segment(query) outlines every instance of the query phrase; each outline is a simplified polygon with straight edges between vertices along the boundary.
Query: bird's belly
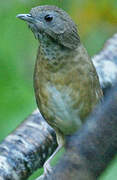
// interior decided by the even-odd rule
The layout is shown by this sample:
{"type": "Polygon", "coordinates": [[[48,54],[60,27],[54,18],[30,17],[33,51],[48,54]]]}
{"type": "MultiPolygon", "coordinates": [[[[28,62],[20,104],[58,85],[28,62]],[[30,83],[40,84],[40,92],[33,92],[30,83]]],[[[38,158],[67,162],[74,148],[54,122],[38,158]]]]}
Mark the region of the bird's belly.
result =
{"type": "Polygon", "coordinates": [[[42,114],[47,122],[54,128],[58,130],[64,134],[64,135],[68,135],[73,133],[80,127],[82,123],[92,110],[97,103],[98,103],[102,93],[99,86],[95,84],[95,77],[93,81],[92,79],[92,75],[91,77],[86,74],[83,74],[84,78],[82,78],[82,74],[79,69],[74,69],[70,71],[68,67],[67,72],[62,70],[65,68],[59,70],[55,73],[48,70],[48,66],[44,65],[45,61],[38,62],[37,60],[38,65],[37,63],[34,76],[34,85],[36,98],[39,109],[42,114]],[[100,95],[97,97],[96,93],[100,95]]]}
{"type": "Polygon", "coordinates": [[[49,84],[45,84],[47,85],[42,88],[42,85],[39,94],[39,100],[38,105],[41,112],[44,117],[49,124],[54,128],[58,130],[64,134],[64,135],[68,135],[71,134],[77,130],[81,125],[82,124],[81,121],[79,113],[82,103],[80,103],[80,106],[76,108],[75,107],[77,103],[78,99],[76,98],[77,101],[74,101],[72,98],[71,94],[73,94],[72,91],[72,89],[65,87],[62,86],[62,87],[61,91],[59,88],[59,90],[55,87],[49,84]]]}

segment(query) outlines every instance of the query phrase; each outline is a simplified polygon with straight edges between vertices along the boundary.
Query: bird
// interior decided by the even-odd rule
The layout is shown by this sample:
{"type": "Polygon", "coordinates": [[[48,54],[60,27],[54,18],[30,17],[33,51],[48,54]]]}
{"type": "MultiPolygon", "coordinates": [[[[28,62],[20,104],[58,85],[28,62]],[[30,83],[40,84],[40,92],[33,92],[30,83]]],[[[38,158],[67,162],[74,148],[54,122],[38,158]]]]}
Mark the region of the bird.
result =
{"type": "Polygon", "coordinates": [[[37,105],[42,115],[50,126],[55,129],[58,144],[57,148],[50,158],[45,162],[44,167],[44,171],[47,175],[52,169],[50,163],[51,160],[60,149],[65,145],[66,141],[66,137],[73,134],[81,127],[85,120],[95,107],[97,103],[101,102],[103,95],[102,90],[100,86],[99,79],[95,68],[90,57],[87,52],[85,48],[81,42],[77,27],[67,12],[56,6],[47,5],[43,5],[32,8],[29,14],[18,14],[17,17],[27,22],[29,27],[34,34],[35,38],[39,41],[39,46],[35,65],[34,74],[34,89],[37,105]]]}

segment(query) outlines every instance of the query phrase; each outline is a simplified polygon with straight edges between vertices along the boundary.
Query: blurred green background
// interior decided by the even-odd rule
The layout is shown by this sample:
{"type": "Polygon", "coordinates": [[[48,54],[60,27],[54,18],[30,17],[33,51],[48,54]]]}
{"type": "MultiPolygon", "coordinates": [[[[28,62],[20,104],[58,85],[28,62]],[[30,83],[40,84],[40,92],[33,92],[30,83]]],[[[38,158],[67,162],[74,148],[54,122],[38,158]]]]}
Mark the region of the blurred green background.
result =
{"type": "MultiPolygon", "coordinates": [[[[79,34],[80,32],[81,39],[88,51],[91,56],[99,52],[103,46],[104,42],[116,32],[117,32],[117,0],[103,0],[99,1],[89,0],[91,1],[85,0],[34,0],[5,0],[0,2],[0,141],[6,136],[20,124],[36,107],[33,89],[33,83],[32,81],[34,65],[38,44],[34,37],[32,33],[27,27],[25,23],[16,18],[17,13],[29,13],[30,9],[35,6],[45,4],[49,4],[56,5],[66,10],[71,16],[78,26],[79,34]]],[[[117,164],[115,159],[100,179],[103,180],[116,180],[117,178],[116,171],[117,173],[117,164]]],[[[31,177],[30,180],[35,178],[31,177]]]]}

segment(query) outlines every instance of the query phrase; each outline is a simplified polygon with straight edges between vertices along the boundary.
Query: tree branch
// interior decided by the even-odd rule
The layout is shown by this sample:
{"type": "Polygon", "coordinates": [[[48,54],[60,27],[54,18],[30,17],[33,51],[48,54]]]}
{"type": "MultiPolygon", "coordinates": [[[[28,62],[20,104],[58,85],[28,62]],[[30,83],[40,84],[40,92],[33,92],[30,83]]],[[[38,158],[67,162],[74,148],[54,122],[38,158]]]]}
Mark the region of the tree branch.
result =
{"type": "Polygon", "coordinates": [[[37,168],[41,168],[47,157],[51,155],[55,148],[57,147],[56,138],[55,134],[53,130],[45,121],[42,117],[38,110],[36,110],[33,114],[28,117],[15,131],[5,138],[3,142],[0,145],[0,179],[9,180],[14,180],[27,179],[37,168]]]}
{"type": "MultiPolygon", "coordinates": [[[[27,179],[37,168],[42,168],[43,164],[49,155],[53,153],[53,152],[57,146],[54,130],[48,125],[38,111],[36,110],[33,114],[28,117],[16,130],[7,137],[4,140],[0,145],[0,179],[13,180],[27,179]]],[[[99,76],[100,81],[101,85],[104,90],[105,94],[111,86],[115,83],[115,80],[117,76],[117,67],[116,63],[117,55],[117,34],[115,34],[108,42],[102,51],[97,55],[93,58],[93,61],[99,76]],[[106,67],[108,62],[112,62],[113,66],[112,72],[105,68],[106,67]]],[[[81,159],[82,163],[81,170],[83,166],[83,165],[88,164],[84,161],[86,160],[81,159]]],[[[74,157],[76,157],[75,152],[74,153],[74,157]]],[[[66,158],[66,163],[68,160],[70,160],[66,158]]],[[[106,137],[106,134],[103,136],[106,137]]],[[[69,145],[68,144],[68,149],[69,149],[69,145]]],[[[67,151],[70,153],[70,150],[67,151]]],[[[67,155],[64,156],[67,157],[67,155]]],[[[84,154],[83,157],[85,157],[84,154]]],[[[79,143],[81,142],[80,140],[79,143]]],[[[85,165],[84,168],[85,170],[85,165]]],[[[92,177],[92,172],[91,175],[92,177]]]]}
{"type": "Polygon", "coordinates": [[[108,89],[109,91],[111,87],[113,87],[116,81],[117,77],[117,33],[113,35],[113,37],[108,40],[107,41],[104,46],[103,50],[98,54],[93,57],[92,60],[93,62],[99,77],[99,80],[104,93],[104,96],[108,91],[108,89]]]}
{"type": "Polygon", "coordinates": [[[116,155],[117,151],[117,84],[116,86],[109,94],[106,98],[104,102],[96,108],[92,114],[88,119],[81,129],[78,132],[71,136],[67,137],[67,141],[66,150],[65,154],[62,157],[59,162],[48,176],[44,176],[44,175],[37,179],[38,180],[72,180],[96,180],[107,166],[114,156],[116,155]]]}

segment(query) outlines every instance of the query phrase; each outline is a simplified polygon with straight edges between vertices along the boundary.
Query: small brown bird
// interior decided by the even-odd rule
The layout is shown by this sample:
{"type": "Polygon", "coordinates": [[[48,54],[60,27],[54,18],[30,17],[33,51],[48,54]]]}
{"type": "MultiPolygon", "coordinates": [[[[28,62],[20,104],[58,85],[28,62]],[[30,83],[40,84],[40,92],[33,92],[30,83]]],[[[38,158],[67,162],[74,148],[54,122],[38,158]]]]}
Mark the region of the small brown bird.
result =
{"type": "MultiPolygon", "coordinates": [[[[77,27],[67,13],[58,7],[45,5],[33,8],[29,14],[20,14],[16,17],[26,21],[33,32],[35,36],[40,42],[37,57],[34,74],[34,87],[37,104],[42,114],[47,122],[55,129],[59,146],[52,157],[53,157],[58,150],[64,145],[65,141],[65,136],[70,135],[77,131],[83,123],[86,118],[100,100],[102,96],[102,90],[101,90],[97,74],[92,62],[88,55],[86,50],[81,43],[79,35],[77,31],[77,27]]],[[[46,162],[44,166],[45,172],[50,168],[49,162],[51,158],[51,156],[46,162]]]]}

